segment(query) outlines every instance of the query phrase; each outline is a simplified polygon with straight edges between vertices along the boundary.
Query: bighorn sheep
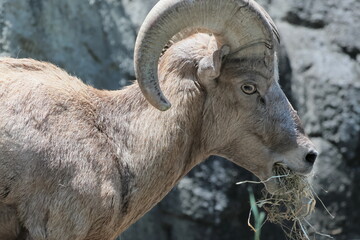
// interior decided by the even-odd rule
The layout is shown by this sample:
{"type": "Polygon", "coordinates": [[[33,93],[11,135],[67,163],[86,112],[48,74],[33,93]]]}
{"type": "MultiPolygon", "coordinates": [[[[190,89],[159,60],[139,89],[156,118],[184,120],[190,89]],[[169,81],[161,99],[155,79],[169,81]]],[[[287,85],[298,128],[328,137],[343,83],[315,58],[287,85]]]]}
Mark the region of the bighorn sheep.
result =
{"type": "MultiPolygon", "coordinates": [[[[0,239],[65,240],[96,240],[113,239],[150,209],[193,167],[211,155],[220,155],[251,171],[263,181],[271,176],[273,165],[281,161],[294,171],[305,174],[310,171],[317,155],[310,140],[305,136],[297,116],[278,84],[276,49],[279,39],[278,31],[267,13],[254,0],[161,0],[148,15],[140,30],[135,49],[135,66],[138,83],[118,91],[101,91],[88,86],[51,64],[28,59],[1,58],[0,66],[0,239]],[[173,44],[161,55],[163,49],[171,38],[173,44]],[[163,95],[159,85],[173,105],[163,95]]],[[[270,181],[266,187],[272,192],[276,187],[276,183],[270,181]]]]}

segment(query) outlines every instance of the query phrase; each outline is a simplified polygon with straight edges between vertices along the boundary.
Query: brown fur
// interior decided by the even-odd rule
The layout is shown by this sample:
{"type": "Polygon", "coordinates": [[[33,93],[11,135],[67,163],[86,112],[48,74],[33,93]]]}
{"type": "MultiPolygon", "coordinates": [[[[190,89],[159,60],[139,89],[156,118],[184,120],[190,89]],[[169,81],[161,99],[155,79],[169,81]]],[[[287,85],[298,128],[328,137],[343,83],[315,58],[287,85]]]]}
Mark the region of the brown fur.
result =
{"type": "MultiPolygon", "coordinates": [[[[219,54],[213,55],[223,45],[215,37],[204,34],[197,34],[170,47],[162,57],[159,64],[159,76],[162,89],[173,105],[171,109],[161,113],[146,102],[136,83],[120,91],[101,91],[88,86],[51,64],[28,59],[1,58],[0,64],[0,214],[0,239],[14,239],[18,235],[27,233],[27,239],[40,240],[96,240],[113,239],[159,202],[180,179],[194,166],[212,154],[221,155],[248,169],[261,178],[265,178],[276,159],[274,153],[281,154],[310,144],[306,137],[298,131],[299,125],[295,123],[292,109],[279,87],[273,73],[266,68],[262,61],[247,59],[222,63],[219,54]],[[242,94],[239,86],[244,82],[243,74],[251,75],[270,105],[265,109],[259,110],[256,97],[242,94]],[[212,73],[204,74],[198,70],[200,61],[209,56],[217,62],[212,73]],[[280,106],[271,110],[273,100],[280,106]],[[276,92],[269,96],[265,94],[272,91],[276,92]]],[[[287,164],[299,170],[308,169],[301,157],[287,164]]]]}

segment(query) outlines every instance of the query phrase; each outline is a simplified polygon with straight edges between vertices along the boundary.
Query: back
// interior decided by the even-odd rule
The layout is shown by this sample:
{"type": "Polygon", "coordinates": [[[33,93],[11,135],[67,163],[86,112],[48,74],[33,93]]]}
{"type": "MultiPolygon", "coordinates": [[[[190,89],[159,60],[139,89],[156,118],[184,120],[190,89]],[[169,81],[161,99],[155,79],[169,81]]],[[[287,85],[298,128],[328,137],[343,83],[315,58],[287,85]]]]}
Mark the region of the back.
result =
{"type": "MultiPolygon", "coordinates": [[[[98,138],[95,125],[96,117],[96,108],[92,102],[94,96],[93,89],[54,65],[29,59],[19,59],[1,58],[0,63],[0,174],[2,180],[0,184],[0,201],[12,202],[16,197],[16,193],[10,191],[20,178],[26,182],[26,178],[34,180],[33,173],[42,168],[44,176],[36,176],[40,179],[51,172],[52,167],[64,168],[64,174],[69,175],[69,165],[71,161],[81,164],[82,158],[84,162],[87,157],[79,156],[71,156],[72,152],[72,148],[80,148],[91,145],[94,138],[98,138]],[[56,154],[57,158],[51,158],[56,154]],[[52,159],[50,163],[47,159],[52,159]]],[[[25,186],[17,186],[16,189],[21,189],[25,186]]],[[[66,179],[66,175],[60,177],[66,179]]],[[[37,183],[41,185],[46,183],[37,183]]]]}

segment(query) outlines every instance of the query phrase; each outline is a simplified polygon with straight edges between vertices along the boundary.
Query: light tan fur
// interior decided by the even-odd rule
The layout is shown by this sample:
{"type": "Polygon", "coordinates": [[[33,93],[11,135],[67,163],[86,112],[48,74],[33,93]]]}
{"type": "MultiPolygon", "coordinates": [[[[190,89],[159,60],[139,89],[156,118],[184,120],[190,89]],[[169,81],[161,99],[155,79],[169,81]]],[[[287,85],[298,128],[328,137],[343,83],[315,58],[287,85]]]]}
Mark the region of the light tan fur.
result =
{"type": "Polygon", "coordinates": [[[166,51],[159,63],[159,78],[162,90],[172,103],[172,108],[165,112],[159,111],[147,103],[136,83],[120,91],[103,91],[95,89],[51,64],[28,59],[0,58],[0,205],[0,219],[0,240],[21,239],[20,235],[29,240],[108,240],[113,239],[158,203],[189,170],[212,154],[221,155],[248,169],[263,179],[270,176],[273,164],[278,161],[284,162],[297,171],[306,172],[311,168],[303,159],[303,149],[311,148],[311,142],[304,136],[296,114],[279,87],[272,66],[270,71],[262,59],[241,59],[223,60],[219,52],[224,43],[216,37],[199,33],[175,44],[166,51]],[[257,84],[259,95],[246,95],[241,90],[241,85],[248,80],[257,84]],[[296,150],[291,159],[279,157],[296,150]],[[260,96],[266,100],[264,107],[259,105],[260,96]]]}

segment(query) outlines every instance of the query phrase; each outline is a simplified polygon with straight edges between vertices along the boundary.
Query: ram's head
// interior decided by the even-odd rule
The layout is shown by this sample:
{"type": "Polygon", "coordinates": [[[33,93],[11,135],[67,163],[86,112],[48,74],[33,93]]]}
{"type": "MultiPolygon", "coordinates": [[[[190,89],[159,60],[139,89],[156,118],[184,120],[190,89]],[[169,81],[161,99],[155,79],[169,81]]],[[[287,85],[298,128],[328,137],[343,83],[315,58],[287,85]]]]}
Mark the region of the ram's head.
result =
{"type": "MultiPolygon", "coordinates": [[[[147,100],[155,107],[163,111],[170,108],[170,104],[161,91],[158,78],[158,62],[164,46],[171,40],[173,44],[161,59],[160,76],[164,65],[173,67],[172,71],[178,71],[193,78],[206,95],[202,114],[201,145],[208,154],[219,155],[229,159],[252,172],[262,180],[266,180],[273,175],[273,166],[277,163],[282,163],[295,172],[305,174],[310,172],[317,156],[317,153],[311,142],[305,135],[296,112],[292,107],[278,84],[278,65],[276,51],[280,40],[278,31],[268,14],[253,0],[181,0],[159,1],[150,13],[142,26],[137,40],[135,54],[135,65],[138,82],[147,100]],[[177,59],[185,60],[191,67],[176,66],[177,59]]],[[[266,186],[271,192],[276,186],[270,180],[266,186]]]]}

